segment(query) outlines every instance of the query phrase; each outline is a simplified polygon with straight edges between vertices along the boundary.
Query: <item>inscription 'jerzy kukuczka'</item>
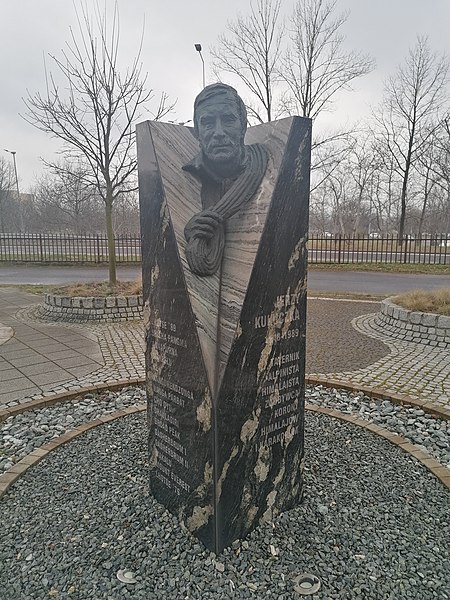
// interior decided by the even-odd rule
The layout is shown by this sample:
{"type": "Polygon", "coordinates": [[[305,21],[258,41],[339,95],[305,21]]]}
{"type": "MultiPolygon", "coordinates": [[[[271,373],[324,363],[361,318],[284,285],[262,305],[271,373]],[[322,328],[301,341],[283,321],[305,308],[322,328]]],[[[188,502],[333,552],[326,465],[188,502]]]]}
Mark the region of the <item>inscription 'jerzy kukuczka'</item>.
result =
{"type": "Polygon", "coordinates": [[[235,90],[223,83],[207,86],[194,101],[194,128],[148,121],[137,127],[146,336],[146,358],[151,492],[210,549],[218,552],[259,524],[296,505],[302,497],[306,279],[306,247],[308,212],[311,121],[294,117],[248,128],[245,105],[235,90]]]}

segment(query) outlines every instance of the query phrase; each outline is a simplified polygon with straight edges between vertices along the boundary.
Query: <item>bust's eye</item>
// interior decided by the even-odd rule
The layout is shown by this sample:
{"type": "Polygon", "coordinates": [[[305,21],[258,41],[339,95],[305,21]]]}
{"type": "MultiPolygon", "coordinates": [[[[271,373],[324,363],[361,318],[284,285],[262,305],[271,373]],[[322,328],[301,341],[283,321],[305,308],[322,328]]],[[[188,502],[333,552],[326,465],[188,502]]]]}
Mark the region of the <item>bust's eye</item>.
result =
{"type": "Polygon", "coordinates": [[[203,118],[202,120],[201,118],[201,125],[205,128],[210,128],[214,126],[214,119],[207,118],[203,118]]]}
{"type": "Polygon", "coordinates": [[[229,115],[224,115],[223,120],[224,123],[228,124],[232,124],[236,122],[237,121],[237,117],[233,114],[227,114],[229,115]]]}

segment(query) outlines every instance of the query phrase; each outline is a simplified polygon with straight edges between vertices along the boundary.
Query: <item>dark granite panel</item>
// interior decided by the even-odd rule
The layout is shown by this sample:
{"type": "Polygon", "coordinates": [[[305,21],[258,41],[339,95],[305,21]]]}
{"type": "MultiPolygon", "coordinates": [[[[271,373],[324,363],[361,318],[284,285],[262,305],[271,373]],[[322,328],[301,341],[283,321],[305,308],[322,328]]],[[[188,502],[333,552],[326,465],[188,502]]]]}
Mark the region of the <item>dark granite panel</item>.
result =
{"type": "Polygon", "coordinates": [[[155,497],[172,512],[209,547],[214,547],[213,508],[213,446],[211,412],[211,397],[195,323],[177,250],[174,232],[171,223],[148,125],[144,123],[138,129],[138,140],[140,155],[139,181],[140,187],[142,241],[143,248],[144,309],[146,317],[146,360],[151,490],[155,497]]]}
{"type": "Polygon", "coordinates": [[[216,459],[218,540],[217,545],[220,550],[261,522],[272,519],[276,514],[293,506],[300,500],[302,492],[303,423],[306,314],[306,245],[308,221],[310,122],[296,117],[293,121],[269,211],[229,359],[222,383],[216,409],[217,453],[216,459]]]}

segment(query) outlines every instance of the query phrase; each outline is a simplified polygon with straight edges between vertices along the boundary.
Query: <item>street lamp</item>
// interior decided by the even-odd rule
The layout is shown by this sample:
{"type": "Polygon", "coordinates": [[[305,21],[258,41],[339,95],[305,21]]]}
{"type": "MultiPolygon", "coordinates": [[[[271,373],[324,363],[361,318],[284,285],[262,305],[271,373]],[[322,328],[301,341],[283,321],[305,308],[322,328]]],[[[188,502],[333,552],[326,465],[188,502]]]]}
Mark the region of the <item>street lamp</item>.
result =
{"type": "Polygon", "coordinates": [[[202,66],[203,84],[203,88],[205,88],[205,65],[204,60],[202,54],[202,48],[201,44],[194,44],[194,46],[196,50],[199,54],[202,62],[202,66]]]}
{"type": "Polygon", "coordinates": [[[21,232],[23,232],[24,227],[23,218],[23,214],[22,207],[20,199],[19,185],[17,169],[16,160],[16,151],[11,151],[7,149],[4,149],[4,151],[12,155],[13,159],[13,163],[15,175],[16,185],[17,198],[20,215],[20,222],[21,232]]]}

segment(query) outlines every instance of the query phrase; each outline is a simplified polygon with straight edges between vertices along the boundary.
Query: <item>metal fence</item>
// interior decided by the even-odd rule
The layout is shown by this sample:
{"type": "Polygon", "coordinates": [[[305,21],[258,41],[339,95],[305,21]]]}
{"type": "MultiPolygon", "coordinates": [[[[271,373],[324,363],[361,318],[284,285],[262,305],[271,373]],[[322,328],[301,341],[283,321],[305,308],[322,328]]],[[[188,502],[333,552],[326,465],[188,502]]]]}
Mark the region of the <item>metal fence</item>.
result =
{"type": "MultiPolygon", "coordinates": [[[[40,234],[0,234],[0,261],[58,263],[104,263],[108,261],[107,237],[103,235],[40,234]]],[[[140,238],[136,236],[122,235],[115,238],[115,246],[117,262],[124,263],[140,262],[141,258],[140,243],[140,238]]]]}
{"type": "Polygon", "coordinates": [[[450,264],[450,237],[442,235],[440,236],[419,238],[407,236],[400,241],[396,236],[376,237],[363,236],[359,237],[333,236],[328,237],[316,236],[310,236],[308,247],[309,264],[315,264],[340,263],[344,264],[363,263],[379,263],[390,264],[394,263],[415,264],[429,264],[446,265],[450,264]]]}
{"type": "MultiPolygon", "coordinates": [[[[450,237],[445,236],[421,238],[408,237],[400,242],[395,236],[381,238],[336,236],[330,237],[312,235],[308,243],[309,264],[354,263],[397,263],[450,265],[450,237]]],[[[82,263],[104,263],[108,261],[107,237],[102,235],[34,234],[0,234],[0,262],[82,263]]],[[[141,261],[140,240],[139,236],[123,235],[115,239],[116,258],[118,263],[137,263],[141,261]]]]}

